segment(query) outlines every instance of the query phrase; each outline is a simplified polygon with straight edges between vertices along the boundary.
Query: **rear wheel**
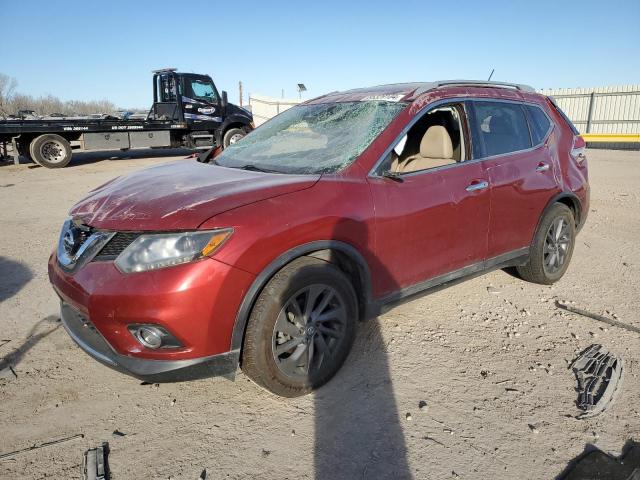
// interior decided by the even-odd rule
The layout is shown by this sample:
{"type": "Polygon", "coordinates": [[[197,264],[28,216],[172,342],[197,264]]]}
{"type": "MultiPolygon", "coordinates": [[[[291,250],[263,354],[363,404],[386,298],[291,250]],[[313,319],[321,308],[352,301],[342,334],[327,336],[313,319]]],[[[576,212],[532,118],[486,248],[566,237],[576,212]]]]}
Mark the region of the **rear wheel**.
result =
{"type": "Polygon", "coordinates": [[[355,292],[348,278],[335,266],[322,260],[302,256],[283,268],[268,283],[260,294],[251,314],[244,339],[242,369],[257,384],[280,396],[293,397],[306,394],[326,383],[342,366],[351,348],[355,334],[357,314],[357,304],[355,292]]]}
{"type": "Polygon", "coordinates": [[[37,163],[48,168],[60,168],[64,167],[70,162],[72,155],[72,150],[68,141],[64,138],[58,135],[52,134],[46,134],[38,137],[32,141],[29,147],[29,152],[32,159],[37,163]]]}
{"type": "Polygon", "coordinates": [[[573,252],[575,240],[575,221],[572,211],[565,204],[555,203],[545,215],[542,220],[531,247],[529,260],[527,264],[517,267],[517,271],[523,279],[534,283],[545,284],[551,284],[559,280],[567,270],[573,252]]]}
{"type": "Polygon", "coordinates": [[[239,128],[231,128],[224,133],[223,140],[223,147],[225,148],[232,144],[233,144],[242,139],[246,135],[245,131],[239,128]]]}

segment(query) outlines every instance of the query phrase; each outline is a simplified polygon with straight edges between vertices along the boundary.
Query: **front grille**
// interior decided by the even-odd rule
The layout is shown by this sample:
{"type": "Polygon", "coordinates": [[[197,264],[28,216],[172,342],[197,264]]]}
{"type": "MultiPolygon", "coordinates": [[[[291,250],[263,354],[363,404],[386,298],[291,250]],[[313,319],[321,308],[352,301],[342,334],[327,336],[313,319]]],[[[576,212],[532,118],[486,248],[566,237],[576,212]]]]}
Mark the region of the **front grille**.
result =
{"type": "Polygon", "coordinates": [[[96,261],[113,260],[127,247],[136,239],[141,235],[141,233],[133,232],[118,232],[113,237],[101,250],[94,258],[96,261]]]}

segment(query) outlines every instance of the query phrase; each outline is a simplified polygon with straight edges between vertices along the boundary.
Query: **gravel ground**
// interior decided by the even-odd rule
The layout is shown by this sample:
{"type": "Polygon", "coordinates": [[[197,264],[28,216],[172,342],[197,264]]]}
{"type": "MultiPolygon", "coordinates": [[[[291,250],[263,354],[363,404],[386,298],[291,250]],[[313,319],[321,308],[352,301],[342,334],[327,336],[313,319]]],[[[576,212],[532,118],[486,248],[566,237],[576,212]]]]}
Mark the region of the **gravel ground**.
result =
{"type": "Polygon", "coordinates": [[[0,358],[16,372],[5,370],[0,381],[0,454],[78,434],[82,437],[0,459],[0,478],[79,478],[83,450],[107,440],[111,446],[110,463],[114,479],[147,478],[195,480],[206,467],[208,478],[337,478],[555,478],[590,444],[617,455],[628,440],[640,440],[639,372],[640,335],[557,309],[554,300],[572,301],[581,308],[640,326],[640,193],[640,152],[589,151],[592,198],[591,213],[578,239],[569,273],[551,288],[529,284],[499,270],[395,308],[378,319],[361,325],[353,352],[337,377],[314,395],[292,400],[277,398],[253,385],[240,372],[235,382],[215,378],[179,384],[146,385],[97,364],[76,347],[58,323],[58,301],[47,281],[46,263],[68,209],[85,192],[115,176],[173,158],[174,152],[162,152],[163,158],[127,158],[121,154],[102,162],[97,155],[82,154],[68,167],[59,171],[23,166],[0,166],[0,358]],[[577,353],[592,343],[602,343],[625,359],[621,390],[608,411],[592,419],[577,420],[575,377],[567,367],[577,353]]]}

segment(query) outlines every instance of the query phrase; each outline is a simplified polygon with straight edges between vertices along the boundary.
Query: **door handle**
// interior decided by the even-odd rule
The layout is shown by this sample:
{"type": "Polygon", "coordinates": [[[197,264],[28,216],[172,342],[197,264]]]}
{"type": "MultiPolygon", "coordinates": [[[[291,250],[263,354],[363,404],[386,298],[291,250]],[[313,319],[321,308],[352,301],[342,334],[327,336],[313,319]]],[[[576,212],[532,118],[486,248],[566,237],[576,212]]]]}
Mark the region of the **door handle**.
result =
{"type": "Polygon", "coordinates": [[[544,162],[540,162],[537,166],[536,168],[536,172],[543,172],[549,170],[550,168],[549,164],[548,164],[544,162]]]}
{"type": "Polygon", "coordinates": [[[472,183],[466,187],[466,191],[469,192],[486,189],[489,185],[488,182],[483,180],[484,181],[476,181],[472,183]]]}

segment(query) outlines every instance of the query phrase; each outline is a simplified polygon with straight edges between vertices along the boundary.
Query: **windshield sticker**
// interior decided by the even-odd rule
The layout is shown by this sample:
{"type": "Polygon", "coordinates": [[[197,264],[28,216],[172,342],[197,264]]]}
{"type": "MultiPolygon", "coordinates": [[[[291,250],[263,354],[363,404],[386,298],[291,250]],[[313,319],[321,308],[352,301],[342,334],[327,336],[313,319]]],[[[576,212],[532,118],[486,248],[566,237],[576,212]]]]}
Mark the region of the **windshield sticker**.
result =
{"type": "Polygon", "coordinates": [[[385,94],[369,95],[363,98],[362,101],[382,101],[397,102],[401,100],[406,94],[405,92],[400,94],[385,94]]]}

